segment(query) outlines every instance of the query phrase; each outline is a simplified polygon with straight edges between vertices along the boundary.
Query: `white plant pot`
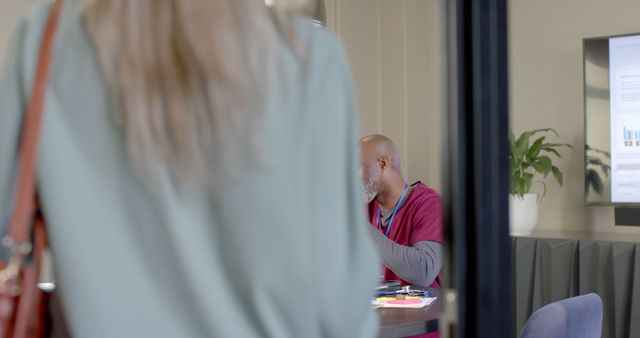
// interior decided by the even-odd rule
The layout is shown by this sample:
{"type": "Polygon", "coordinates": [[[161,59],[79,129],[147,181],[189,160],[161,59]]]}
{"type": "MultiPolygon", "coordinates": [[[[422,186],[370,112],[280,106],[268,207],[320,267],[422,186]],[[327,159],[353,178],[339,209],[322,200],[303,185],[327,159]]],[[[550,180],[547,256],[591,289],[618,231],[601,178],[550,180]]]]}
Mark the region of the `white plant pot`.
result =
{"type": "Polygon", "coordinates": [[[523,196],[523,198],[513,195],[509,195],[510,223],[510,231],[511,235],[527,235],[531,233],[538,221],[539,208],[538,195],[534,193],[528,193],[523,196]]]}

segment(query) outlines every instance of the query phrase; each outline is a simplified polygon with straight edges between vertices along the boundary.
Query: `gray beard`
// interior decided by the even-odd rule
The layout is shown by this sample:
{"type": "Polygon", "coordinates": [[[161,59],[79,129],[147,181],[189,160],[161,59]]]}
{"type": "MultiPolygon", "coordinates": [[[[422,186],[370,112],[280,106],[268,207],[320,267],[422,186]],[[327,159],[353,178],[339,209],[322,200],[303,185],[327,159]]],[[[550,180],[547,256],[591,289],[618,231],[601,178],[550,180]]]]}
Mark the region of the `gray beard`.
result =
{"type": "Polygon", "coordinates": [[[375,191],[369,191],[362,183],[361,186],[361,197],[365,204],[369,204],[377,195],[377,192],[375,191]]]}
{"type": "Polygon", "coordinates": [[[361,179],[360,184],[362,200],[367,204],[374,200],[378,193],[377,189],[375,188],[376,184],[381,178],[381,173],[377,172],[372,176],[368,182],[364,182],[362,172],[360,174],[361,179]]]}

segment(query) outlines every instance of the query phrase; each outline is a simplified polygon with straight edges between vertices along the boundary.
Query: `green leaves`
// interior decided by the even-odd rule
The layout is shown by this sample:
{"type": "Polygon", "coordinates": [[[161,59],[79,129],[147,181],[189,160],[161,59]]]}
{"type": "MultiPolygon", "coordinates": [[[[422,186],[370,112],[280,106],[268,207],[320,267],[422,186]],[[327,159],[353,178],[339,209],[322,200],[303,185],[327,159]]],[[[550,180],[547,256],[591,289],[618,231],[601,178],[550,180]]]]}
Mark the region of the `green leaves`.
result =
{"type": "MultiPolygon", "coordinates": [[[[562,185],[563,181],[563,176],[559,168],[553,165],[551,155],[561,158],[558,148],[564,147],[573,148],[571,145],[558,143],[544,143],[548,135],[541,136],[537,138],[531,143],[532,137],[537,134],[546,134],[553,133],[557,138],[559,135],[552,127],[523,132],[518,138],[510,131],[509,138],[510,152],[509,156],[510,164],[510,193],[515,195],[522,196],[530,191],[532,185],[536,174],[542,175],[545,179],[551,172],[558,184],[562,185]]],[[[546,194],[547,188],[546,183],[542,181],[535,181],[544,187],[544,193],[546,194]]]]}
{"type": "Polygon", "coordinates": [[[543,174],[545,178],[547,177],[550,172],[552,167],[552,163],[551,159],[547,156],[538,156],[540,157],[533,158],[532,167],[539,173],[543,174]]]}
{"type": "Polygon", "coordinates": [[[534,142],[530,148],[528,150],[526,155],[528,160],[530,161],[534,161],[539,155],[541,149],[542,143],[543,142],[545,138],[541,137],[534,141],[534,142]]]}
{"type": "Polygon", "coordinates": [[[560,170],[556,166],[552,166],[552,171],[555,178],[561,187],[563,183],[563,175],[560,170]]]}

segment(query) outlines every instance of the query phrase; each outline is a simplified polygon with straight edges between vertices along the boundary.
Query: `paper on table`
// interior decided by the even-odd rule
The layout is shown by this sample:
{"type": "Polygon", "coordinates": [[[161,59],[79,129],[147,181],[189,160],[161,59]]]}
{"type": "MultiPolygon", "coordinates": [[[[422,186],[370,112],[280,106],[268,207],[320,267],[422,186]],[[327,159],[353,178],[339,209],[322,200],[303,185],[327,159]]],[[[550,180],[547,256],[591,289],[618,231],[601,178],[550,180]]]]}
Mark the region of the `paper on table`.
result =
{"type": "Polygon", "coordinates": [[[427,297],[419,299],[415,300],[413,299],[407,300],[400,299],[388,300],[372,300],[372,305],[377,308],[423,308],[431,304],[437,297],[427,297]]]}

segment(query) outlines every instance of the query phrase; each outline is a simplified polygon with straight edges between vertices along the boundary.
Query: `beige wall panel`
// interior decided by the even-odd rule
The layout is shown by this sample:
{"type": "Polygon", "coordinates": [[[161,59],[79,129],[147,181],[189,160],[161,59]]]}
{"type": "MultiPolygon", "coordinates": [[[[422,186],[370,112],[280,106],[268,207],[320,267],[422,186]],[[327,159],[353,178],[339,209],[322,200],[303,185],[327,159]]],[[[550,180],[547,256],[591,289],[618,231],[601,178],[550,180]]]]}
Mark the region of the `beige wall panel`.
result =
{"type": "Polygon", "coordinates": [[[441,123],[442,95],[442,39],[440,2],[436,0],[328,0],[327,5],[329,28],[333,30],[343,39],[351,60],[360,104],[361,134],[382,133],[392,138],[397,144],[401,152],[403,169],[408,181],[421,180],[437,189],[441,189],[441,149],[442,127],[441,123]]]}
{"type": "Polygon", "coordinates": [[[388,0],[382,0],[380,9],[381,13],[380,58],[381,83],[380,92],[381,122],[381,132],[392,139],[398,146],[401,156],[403,171],[407,173],[406,135],[407,137],[406,122],[407,117],[406,104],[407,86],[406,79],[406,22],[405,9],[406,1],[388,0]]]}
{"type": "Polygon", "coordinates": [[[441,37],[442,31],[440,26],[443,22],[440,15],[439,0],[408,0],[406,4],[406,29],[407,37],[406,56],[407,74],[406,78],[407,104],[407,130],[406,134],[407,170],[408,179],[412,181],[421,180],[440,191],[442,187],[442,113],[443,86],[441,83],[443,67],[443,52],[441,48],[441,37]]]}
{"type": "Polygon", "coordinates": [[[361,134],[365,134],[380,132],[380,106],[378,101],[380,86],[379,66],[380,62],[379,31],[379,7],[377,1],[365,0],[337,0],[337,13],[333,14],[337,16],[337,30],[344,43],[350,58],[352,70],[358,96],[361,134]]]}

